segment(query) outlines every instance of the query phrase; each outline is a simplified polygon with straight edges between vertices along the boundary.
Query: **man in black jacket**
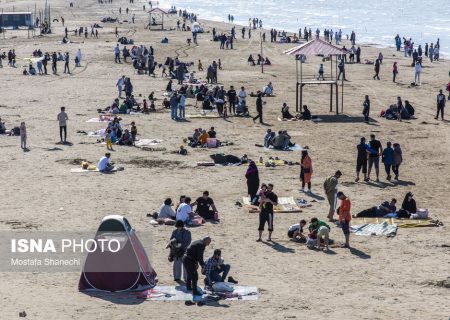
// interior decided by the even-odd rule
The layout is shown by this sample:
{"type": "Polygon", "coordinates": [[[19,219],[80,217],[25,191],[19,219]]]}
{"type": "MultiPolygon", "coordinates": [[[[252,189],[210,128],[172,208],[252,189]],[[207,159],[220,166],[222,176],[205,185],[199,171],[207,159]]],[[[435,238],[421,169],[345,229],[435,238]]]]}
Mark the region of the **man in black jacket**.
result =
{"type": "Polygon", "coordinates": [[[183,258],[183,264],[186,269],[187,273],[186,290],[192,290],[193,295],[200,295],[197,286],[198,278],[198,274],[197,270],[198,266],[197,264],[200,264],[203,274],[205,265],[203,256],[205,249],[211,242],[211,237],[206,237],[202,239],[192,242],[187,249],[183,258]]]}
{"type": "Polygon", "coordinates": [[[263,124],[263,107],[262,94],[260,93],[259,92],[257,97],[256,104],[256,110],[258,114],[257,116],[253,118],[253,122],[254,122],[259,118],[260,123],[263,124]]]}

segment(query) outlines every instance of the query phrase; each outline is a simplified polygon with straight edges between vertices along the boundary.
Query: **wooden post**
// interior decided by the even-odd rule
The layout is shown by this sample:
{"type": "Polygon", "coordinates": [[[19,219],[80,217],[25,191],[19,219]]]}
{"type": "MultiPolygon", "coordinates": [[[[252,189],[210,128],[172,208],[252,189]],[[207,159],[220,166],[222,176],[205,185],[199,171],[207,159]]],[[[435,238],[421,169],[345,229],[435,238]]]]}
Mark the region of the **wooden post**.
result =
{"type": "Polygon", "coordinates": [[[344,92],[344,76],[342,79],[341,97],[341,113],[343,113],[343,108],[344,92]]]}
{"type": "Polygon", "coordinates": [[[338,110],[339,101],[338,96],[339,98],[338,88],[338,84],[339,83],[335,82],[336,90],[336,114],[337,116],[339,111],[338,110]]]}
{"type": "Polygon", "coordinates": [[[303,83],[301,83],[300,86],[300,105],[299,107],[301,111],[301,109],[303,104],[302,100],[303,102],[303,83]]]}
{"type": "Polygon", "coordinates": [[[333,101],[332,103],[333,99],[333,84],[330,84],[330,112],[332,112],[332,107],[333,101]]]}

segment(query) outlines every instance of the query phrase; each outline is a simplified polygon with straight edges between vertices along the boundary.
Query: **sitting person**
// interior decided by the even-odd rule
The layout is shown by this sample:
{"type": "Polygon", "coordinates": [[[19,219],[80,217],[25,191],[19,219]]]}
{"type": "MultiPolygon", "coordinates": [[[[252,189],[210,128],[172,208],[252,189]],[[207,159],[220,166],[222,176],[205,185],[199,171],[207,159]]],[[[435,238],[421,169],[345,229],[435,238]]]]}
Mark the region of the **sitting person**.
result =
{"type": "Polygon", "coordinates": [[[408,112],[410,116],[414,116],[415,110],[411,104],[410,104],[408,100],[405,100],[405,107],[408,112]]]}
{"type": "Polygon", "coordinates": [[[273,82],[269,82],[269,84],[263,88],[263,91],[262,95],[265,96],[272,96],[273,94],[273,89],[274,91],[272,83],[273,82]]]}
{"type": "Polygon", "coordinates": [[[194,129],[194,133],[192,137],[188,137],[189,142],[189,146],[193,147],[197,147],[199,144],[199,139],[201,134],[200,129],[194,129]]]}
{"type": "Polygon", "coordinates": [[[119,145],[126,145],[130,146],[133,145],[133,139],[128,129],[125,129],[125,130],[118,142],[119,145]]]}
{"type": "Polygon", "coordinates": [[[306,236],[302,233],[304,232],[303,229],[304,228],[306,224],[306,220],[302,219],[298,224],[291,225],[288,230],[288,237],[294,240],[299,241],[306,241],[306,236]]]}
{"type": "Polygon", "coordinates": [[[394,198],[389,202],[390,201],[385,201],[381,204],[379,206],[375,206],[371,208],[364,210],[360,212],[356,215],[354,215],[355,218],[368,217],[383,217],[387,214],[396,212],[396,204],[397,200],[394,198]]]}
{"type": "Polygon", "coordinates": [[[120,105],[119,112],[121,114],[127,114],[128,112],[128,107],[125,101],[120,105]]]}
{"type": "Polygon", "coordinates": [[[414,215],[417,211],[417,208],[415,200],[413,198],[413,194],[412,192],[408,192],[405,196],[401,208],[397,213],[398,217],[401,218],[410,218],[413,213],[414,215]]]}
{"type": "Polygon", "coordinates": [[[399,116],[397,107],[394,105],[390,105],[389,107],[384,114],[384,117],[388,120],[397,120],[399,116]]]}
{"type": "Polygon", "coordinates": [[[199,142],[200,147],[206,147],[207,141],[207,140],[209,137],[207,132],[205,131],[207,130],[202,130],[202,132],[199,137],[198,140],[198,144],[199,142]]]}
{"type": "Polygon", "coordinates": [[[2,122],[2,120],[0,117],[0,134],[6,134],[7,129],[6,128],[5,122],[2,122]]]}
{"type": "Polygon", "coordinates": [[[288,105],[285,103],[284,102],[281,110],[282,114],[282,119],[286,119],[289,120],[294,118],[294,116],[290,114],[288,105]]]}
{"type": "Polygon", "coordinates": [[[399,110],[400,117],[401,119],[405,119],[406,120],[411,119],[411,116],[405,106],[402,105],[399,110]]]}
{"type": "Polygon", "coordinates": [[[251,66],[255,66],[255,61],[251,54],[250,55],[248,58],[248,64],[253,65],[251,66]]]}
{"type": "Polygon", "coordinates": [[[184,156],[188,154],[187,149],[183,147],[185,146],[181,145],[179,150],[178,153],[179,154],[184,156]]]}
{"type": "Polygon", "coordinates": [[[286,137],[283,134],[281,130],[278,133],[278,135],[274,137],[272,141],[273,141],[273,145],[274,149],[280,150],[284,150],[285,148],[286,137]]]}
{"type": "MultiPolygon", "coordinates": [[[[230,264],[224,264],[224,260],[221,256],[221,249],[215,249],[213,256],[209,258],[206,262],[204,270],[205,280],[205,285],[210,286],[217,282],[225,282],[228,274],[230,270],[230,264]]],[[[230,276],[228,278],[228,282],[236,284],[239,283],[230,276]]]]}
{"type": "Polygon", "coordinates": [[[114,165],[110,162],[110,158],[111,154],[109,153],[105,153],[105,154],[99,161],[97,165],[97,170],[98,168],[99,172],[106,173],[112,172],[114,169],[114,165]]]}
{"type": "Polygon", "coordinates": [[[310,111],[307,106],[308,105],[303,105],[303,111],[301,112],[299,117],[297,118],[300,120],[311,120],[312,118],[311,112],[310,111]]]}
{"type": "Polygon", "coordinates": [[[215,140],[216,136],[216,132],[214,127],[211,127],[209,132],[208,130],[208,134],[209,138],[214,138],[215,140]]]}
{"type": "Polygon", "coordinates": [[[173,203],[171,199],[172,198],[167,198],[162,205],[159,210],[158,217],[157,215],[157,219],[170,219],[174,220],[176,216],[176,214],[174,210],[172,209],[173,203]]]}
{"type": "Polygon", "coordinates": [[[209,197],[209,193],[208,191],[204,191],[202,197],[200,197],[192,204],[192,208],[195,206],[197,206],[195,213],[202,217],[206,220],[218,220],[218,216],[217,209],[215,206],[213,199],[209,197]]]}
{"type": "Polygon", "coordinates": [[[311,219],[310,224],[308,228],[310,233],[308,236],[309,238],[316,239],[316,245],[319,250],[322,246],[322,241],[323,239],[323,244],[326,250],[328,250],[329,236],[330,229],[329,225],[322,221],[314,217],[314,218],[311,219]]]}
{"type": "Polygon", "coordinates": [[[269,148],[272,143],[272,141],[274,137],[273,133],[271,129],[267,129],[267,131],[264,137],[264,146],[265,148],[269,148]]]}
{"type": "Polygon", "coordinates": [[[271,65],[271,60],[270,62],[269,58],[266,57],[265,60],[264,64],[267,65],[271,65]]]}
{"type": "Polygon", "coordinates": [[[186,223],[186,222],[194,217],[194,214],[190,202],[191,204],[191,198],[189,197],[185,197],[183,202],[180,203],[177,209],[176,214],[176,221],[180,220],[186,223]]]}

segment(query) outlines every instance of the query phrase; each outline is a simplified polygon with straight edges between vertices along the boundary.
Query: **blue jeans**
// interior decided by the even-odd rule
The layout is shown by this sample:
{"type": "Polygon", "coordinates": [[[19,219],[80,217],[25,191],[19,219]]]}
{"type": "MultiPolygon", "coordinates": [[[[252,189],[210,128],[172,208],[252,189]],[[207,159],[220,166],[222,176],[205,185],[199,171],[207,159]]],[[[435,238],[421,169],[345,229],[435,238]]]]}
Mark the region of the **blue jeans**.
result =
{"type": "Polygon", "coordinates": [[[180,118],[184,119],[185,117],[185,106],[180,105],[178,106],[179,112],[179,118],[180,118]]]}
{"type": "Polygon", "coordinates": [[[171,105],[171,117],[173,120],[177,118],[177,106],[175,105],[176,106],[171,105]]]}
{"type": "MultiPolygon", "coordinates": [[[[231,268],[229,264],[225,264],[221,266],[221,269],[212,271],[209,277],[209,280],[212,282],[223,282],[226,278],[231,268]],[[223,273],[221,277],[220,273],[223,273]]],[[[212,283],[208,284],[211,285],[212,285],[212,283]]]]}

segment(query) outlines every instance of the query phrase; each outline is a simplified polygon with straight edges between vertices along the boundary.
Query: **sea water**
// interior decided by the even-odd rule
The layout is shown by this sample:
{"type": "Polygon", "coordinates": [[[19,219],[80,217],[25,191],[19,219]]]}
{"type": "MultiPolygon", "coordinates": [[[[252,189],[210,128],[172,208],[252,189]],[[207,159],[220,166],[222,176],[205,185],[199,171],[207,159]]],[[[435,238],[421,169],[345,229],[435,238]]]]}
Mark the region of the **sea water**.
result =
{"type": "MultiPolygon", "coordinates": [[[[383,47],[395,45],[394,37],[398,34],[402,37],[412,38],[416,49],[420,43],[424,49],[425,43],[436,43],[437,38],[440,38],[440,53],[448,57],[450,53],[450,0],[296,0],[228,0],[224,1],[210,0],[163,0],[159,2],[161,7],[168,8],[173,4],[178,9],[184,9],[198,14],[199,19],[204,19],[228,22],[228,14],[233,15],[235,24],[248,26],[248,19],[256,17],[263,21],[263,27],[267,29],[274,28],[298,33],[299,27],[303,30],[305,26],[315,34],[316,27],[320,29],[322,36],[324,28],[336,30],[342,29],[344,40],[346,35],[350,35],[352,31],[356,32],[357,43],[367,43],[383,47]]],[[[236,30],[238,35],[241,30],[236,30]]]]}

